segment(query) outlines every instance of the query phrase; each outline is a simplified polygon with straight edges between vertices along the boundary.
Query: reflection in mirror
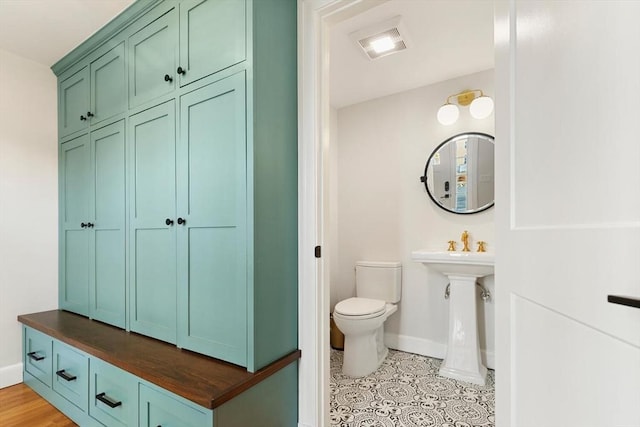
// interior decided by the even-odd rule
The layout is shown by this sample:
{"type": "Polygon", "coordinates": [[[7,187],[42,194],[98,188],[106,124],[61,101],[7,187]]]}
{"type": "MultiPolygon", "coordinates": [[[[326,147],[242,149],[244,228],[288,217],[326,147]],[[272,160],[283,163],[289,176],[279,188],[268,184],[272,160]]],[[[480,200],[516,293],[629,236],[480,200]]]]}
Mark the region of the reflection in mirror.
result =
{"type": "Polygon", "coordinates": [[[494,205],[494,137],[483,133],[470,132],[457,135],[448,139],[442,143],[433,151],[426,164],[424,174],[421,178],[429,196],[440,208],[453,213],[462,214],[468,214],[480,212],[489,208],[494,205]]]}

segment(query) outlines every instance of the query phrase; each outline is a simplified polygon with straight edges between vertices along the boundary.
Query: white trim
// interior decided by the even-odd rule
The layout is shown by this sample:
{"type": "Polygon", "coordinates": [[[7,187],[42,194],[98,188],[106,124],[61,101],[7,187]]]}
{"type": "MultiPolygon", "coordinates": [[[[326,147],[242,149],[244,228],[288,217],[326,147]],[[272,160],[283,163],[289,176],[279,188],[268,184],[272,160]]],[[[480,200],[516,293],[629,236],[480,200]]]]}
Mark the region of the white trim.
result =
{"type": "MultiPolygon", "coordinates": [[[[385,332],[384,337],[385,344],[392,349],[439,359],[444,359],[447,347],[446,344],[433,341],[427,339],[385,332]]],[[[488,369],[495,369],[495,357],[494,352],[481,349],[481,359],[488,369]]]]}
{"type": "Polygon", "coordinates": [[[325,267],[330,254],[325,250],[321,259],[313,258],[313,247],[329,241],[323,228],[322,169],[322,143],[328,143],[329,113],[328,81],[329,77],[329,52],[327,34],[329,26],[390,0],[298,0],[298,55],[299,105],[298,109],[299,137],[298,149],[299,239],[299,346],[303,352],[299,367],[299,424],[311,427],[323,427],[329,424],[329,287],[325,267]]]}
{"type": "Polygon", "coordinates": [[[21,383],[23,382],[23,363],[18,363],[16,364],[7,366],[0,368],[0,389],[21,383]]]}

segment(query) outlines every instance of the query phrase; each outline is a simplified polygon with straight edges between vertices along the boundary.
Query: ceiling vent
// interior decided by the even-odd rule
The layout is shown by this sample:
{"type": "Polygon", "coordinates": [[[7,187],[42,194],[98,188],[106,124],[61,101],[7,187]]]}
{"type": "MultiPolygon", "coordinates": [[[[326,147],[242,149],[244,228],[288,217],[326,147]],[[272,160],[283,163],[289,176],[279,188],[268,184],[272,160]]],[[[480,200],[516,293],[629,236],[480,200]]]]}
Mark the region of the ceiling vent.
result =
{"type": "Polygon", "coordinates": [[[368,27],[350,34],[351,37],[371,60],[379,58],[407,49],[407,42],[406,31],[401,23],[401,15],[388,20],[368,27]]]}

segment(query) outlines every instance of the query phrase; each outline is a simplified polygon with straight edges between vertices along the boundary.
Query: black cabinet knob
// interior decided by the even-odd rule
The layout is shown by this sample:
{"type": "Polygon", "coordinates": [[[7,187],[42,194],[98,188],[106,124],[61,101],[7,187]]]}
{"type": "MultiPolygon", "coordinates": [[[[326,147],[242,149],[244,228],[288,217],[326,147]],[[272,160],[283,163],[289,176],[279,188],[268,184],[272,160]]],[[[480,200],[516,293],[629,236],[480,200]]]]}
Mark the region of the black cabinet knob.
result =
{"type": "Polygon", "coordinates": [[[186,224],[186,219],[184,219],[180,217],[177,219],[177,223],[180,225],[186,224]]]}
{"type": "Polygon", "coordinates": [[[179,66],[177,69],[177,73],[181,75],[185,75],[186,74],[186,70],[179,66]]]}
{"type": "Polygon", "coordinates": [[[173,80],[173,78],[167,74],[165,74],[164,79],[164,81],[168,82],[172,82],[173,80]]]}
{"type": "Polygon", "coordinates": [[[89,228],[93,228],[95,224],[93,223],[89,223],[91,222],[87,223],[87,227],[89,228]]]}
{"type": "Polygon", "coordinates": [[[168,226],[172,226],[174,223],[174,221],[168,218],[165,220],[165,224],[168,226]]]}
{"type": "Polygon", "coordinates": [[[87,117],[94,117],[94,114],[90,112],[87,112],[87,117]]]}
{"type": "Polygon", "coordinates": [[[86,223],[82,222],[81,224],[81,228],[85,228],[89,225],[86,223]]]}
{"type": "Polygon", "coordinates": [[[87,119],[85,116],[81,115],[80,118],[81,121],[86,121],[87,119]]]}

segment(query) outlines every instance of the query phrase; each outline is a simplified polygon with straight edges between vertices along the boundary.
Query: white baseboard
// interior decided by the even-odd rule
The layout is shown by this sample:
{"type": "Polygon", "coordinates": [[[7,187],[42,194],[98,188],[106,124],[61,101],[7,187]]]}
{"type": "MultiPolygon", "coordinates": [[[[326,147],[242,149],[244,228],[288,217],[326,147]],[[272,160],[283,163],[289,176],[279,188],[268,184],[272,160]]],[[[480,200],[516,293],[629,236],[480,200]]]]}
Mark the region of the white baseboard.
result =
{"type": "Polygon", "coordinates": [[[0,368],[0,389],[14,385],[23,382],[23,363],[17,363],[17,364],[6,366],[0,368]]]}
{"type": "Polygon", "coordinates": [[[300,423],[298,423],[298,427],[312,427],[311,425],[300,423]]]}
{"type": "MultiPolygon", "coordinates": [[[[390,348],[402,351],[421,355],[439,359],[443,359],[446,355],[446,344],[440,343],[426,339],[385,332],[384,337],[385,344],[390,348]]],[[[493,351],[481,350],[481,358],[488,368],[495,369],[495,357],[493,351]]]]}

